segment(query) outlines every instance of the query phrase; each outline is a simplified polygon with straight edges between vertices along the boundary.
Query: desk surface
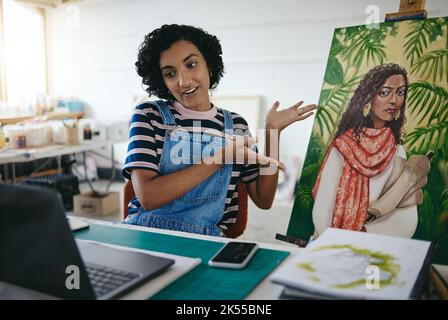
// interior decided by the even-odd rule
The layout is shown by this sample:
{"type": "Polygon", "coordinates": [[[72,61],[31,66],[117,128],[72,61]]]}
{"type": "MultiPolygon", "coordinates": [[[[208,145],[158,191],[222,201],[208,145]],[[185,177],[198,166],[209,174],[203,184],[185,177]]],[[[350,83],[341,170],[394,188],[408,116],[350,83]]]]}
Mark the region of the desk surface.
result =
{"type": "Polygon", "coordinates": [[[92,140],[90,141],[85,141],[77,145],[51,145],[39,147],[26,148],[22,149],[11,149],[0,151],[0,164],[14,163],[25,162],[64,155],[81,152],[97,149],[103,148],[108,146],[112,143],[106,140],[92,140]]]}
{"type": "MultiPolygon", "coordinates": [[[[178,236],[195,239],[206,240],[221,243],[231,241],[234,239],[206,236],[174,231],[127,225],[90,219],[85,218],[73,217],[73,218],[82,220],[90,224],[96,224],[115,227],[155,233],[178,236]]],[[[257,299],[259,300],[272,299],[278,299],[283,288],[283,286],[277,285],[270,282],[269,277],[267,277],[245,298],[251,300],[257,299]]],[[[285,251],[291,253],[283,262],[282,264],[291,259],[294,254],[298,252],[300,248],[288,244],[282,245],[259,243],[260,248],[285,251]]]]}

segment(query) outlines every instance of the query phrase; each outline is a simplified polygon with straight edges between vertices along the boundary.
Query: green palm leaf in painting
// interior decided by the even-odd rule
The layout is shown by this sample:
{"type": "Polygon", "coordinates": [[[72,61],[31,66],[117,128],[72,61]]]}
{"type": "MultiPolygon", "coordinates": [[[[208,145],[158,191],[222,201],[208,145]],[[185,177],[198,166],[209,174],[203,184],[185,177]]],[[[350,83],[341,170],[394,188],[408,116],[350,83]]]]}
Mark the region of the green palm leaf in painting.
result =
{"type": "Polygon", "coordinates": [[[426,79],[432,78],[432,82],[436,82],[438,78],[439,80],[443,80],[444,76],[448,82],[448,49],[432,51],[420,57],[412,67],[411,71],[416,74],[420,73],[420,76],[426,79]]]}
{"type": "Polygon", "coordinates": [[[442,206],[445,211],[448,211],[448,185],[443,191],[441,195],[442,199],[443,199],[442,206]]]}
{"type": "Polygon", "coordinates": [[[441,35],[441,29],[443,25],[443,20],[435,19],[437,20],[431,20],[421,20],[409,22],[413,25],[411,26],[412,31],[405,36],[406,43],[404,44],[406,60],[410,60],[411,65],[422,56],[424,51],[428,46],[429,43],[435,41],[438,35],[441,35]]]}
{"type": "Polygon", "coordinates": [[[435,121],[439,122],[448,121],[448,90],[444,88],[436,86],[428,82],[420,81],[409,85],[408,107],[414,118],[419,121],[423,121],[428,117],[427,123],[431,124],[435,121]]]}
{"type": "Polygon", "coordinates": [[[319,134],[323,137],[327,133],[331,136],[335,129],[341,115],[349,101],[350,97],[354,91],[361,77],[359,76],[355,76],[339,84],[335,85],[330,89],[322,89],[316,114],[316,119],[319,129],[319,134]]]}
{"type": "Polygon", "coordinates": [[[423,203],[422,205],[418,207],[418,215],[419,223],[424,229],[424,233],[427,235],[432,236],[433,230],[432,221],[433,223],[433,206],[430,194],[425,190],[423,190],[423,203]]]}
{"type": "Polygon", "coordinates": [[[312,174],[316,172],[320,168],[321,164],[319,163],[314,163],[305,167],[302,171],[301,177],[307,177],[312,174]]]}
{"type": "Polygon", "coordinates": [[[387,36],[387,28],[373,29],[361,28],[355,33],[351,33],[346,39],[347,43],[349,43],[342,52],[345,61],[346,60],[358,70],[362,64],[366,62],[368,65],[370,61],[371,63],[383,64],[386,58],[385,47],[381,41],[387,36]]]}
{"type": "Polygon", "coordinates": [[[429,125],[426,127],[422,127],[416,128],[413,132],[406,136],[405,143],[409,150],[416,152],[420,154],[426,153],[430,150],[436,150],[443,146],[446,142],[447,138],[448,125],[448,121],[443,121],[445,122],[441,122],[429,125]]]}
{"type": "Polygon", "coordinates": [[[307,211],[311,209],[313,204],[312,191],[310,187],[308,185],[304,184],[300,184],[298,188],[295,200],[295,205],[302,209],[307,211]]]}

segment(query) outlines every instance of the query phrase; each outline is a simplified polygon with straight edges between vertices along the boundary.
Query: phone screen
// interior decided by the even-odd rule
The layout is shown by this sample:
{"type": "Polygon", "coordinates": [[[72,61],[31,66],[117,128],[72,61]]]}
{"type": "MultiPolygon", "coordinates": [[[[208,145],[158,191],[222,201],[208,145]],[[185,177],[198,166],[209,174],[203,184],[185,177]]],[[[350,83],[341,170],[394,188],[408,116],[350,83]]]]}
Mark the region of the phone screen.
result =
{"type": "Polygon", "coordinates": [[[218,254],[212,261],[214,262],[218,262],[233,263],[238,264],[242,263],[251,252],[256,245],[255,243],[233,242],[228,242],[218,254]]]}

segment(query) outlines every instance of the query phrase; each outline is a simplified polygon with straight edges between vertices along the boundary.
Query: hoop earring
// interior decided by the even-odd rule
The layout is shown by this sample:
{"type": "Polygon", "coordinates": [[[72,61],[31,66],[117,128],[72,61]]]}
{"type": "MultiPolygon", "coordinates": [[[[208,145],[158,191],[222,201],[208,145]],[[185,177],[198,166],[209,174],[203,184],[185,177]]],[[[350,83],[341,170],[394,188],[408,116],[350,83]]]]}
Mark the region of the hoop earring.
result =
{"type": "Polygon", "coordinates": [[[400,109],[395,117],[395,120],[398,120],[401,114],[401,110],[400,109]]]}
{"type": "Polygon", "coordinates": [[[364,117],[367,118],[369,116],[371,108],[371,104],[369,102],[368,105],[367,103],[363,109],[363,113],[362,111],[364,117]]]}

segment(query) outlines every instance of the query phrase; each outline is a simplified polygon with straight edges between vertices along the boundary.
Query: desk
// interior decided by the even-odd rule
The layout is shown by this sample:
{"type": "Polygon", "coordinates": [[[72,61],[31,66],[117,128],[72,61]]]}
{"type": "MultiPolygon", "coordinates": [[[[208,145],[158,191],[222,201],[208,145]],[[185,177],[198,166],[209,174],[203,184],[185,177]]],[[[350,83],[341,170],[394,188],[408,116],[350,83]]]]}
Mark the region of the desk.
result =
{"type": "Polygon", "coordinates": [[[39,147],[19,149],[8,149],[0,152],[0,165],[4,165],[11,164],[12,180],[15,184],[15,163],[20,163],[32,161],[40,159],[58,157],[59,161],[61,156],[76,153],[85,152],[91,150],[105,148],[112,144],[106,140],[92,140],[90,141],[85,141],[77,145],[51,145],[39,147]]]}
{"type": "MultiPolygon", "coordinates": [[[[192,239],[206,240],[218,243],[224,243],[233,240],[231,239],[207,236],[174,231],[127,225],[84,218],[74,217],[73,218],[82,220],[90,224],[105,226],[116,228],[121,228],[146,232],[177,236],[192,239]]],[[[251,300],[265,300],[278,299],[283,288],[283,286],[277,285],[270,282],[268,276],[264,280],[259,283],[256,288],[245,298],[251,300]]],[[[291,254],[282,262],[282,264],[292,258],[292,256],[300,250],[298,247],[287,245],[280,245],[259,243],[260,248],[267,249],[285,251],[291,254]]],[[[225,299],[236,299],[230,296],[225,299]]],[[[134,234],[133,237],[137,237],[134,234]]]]}

